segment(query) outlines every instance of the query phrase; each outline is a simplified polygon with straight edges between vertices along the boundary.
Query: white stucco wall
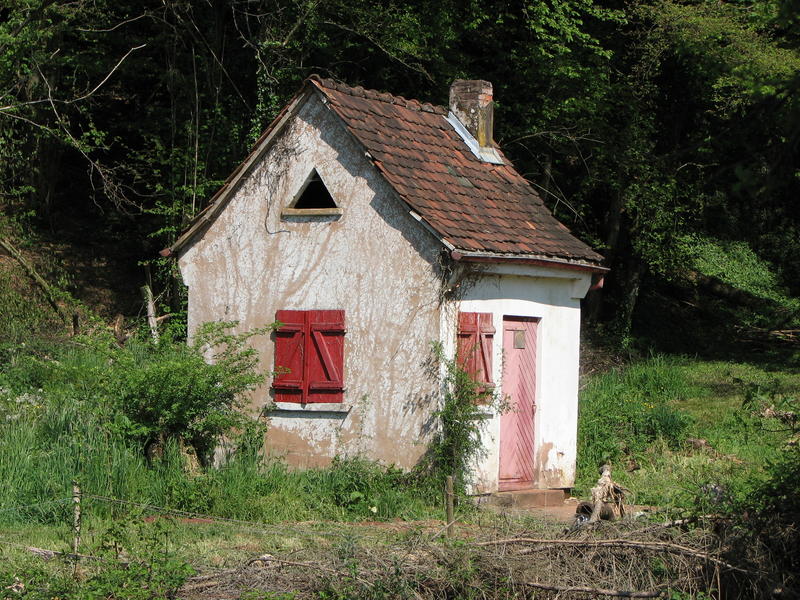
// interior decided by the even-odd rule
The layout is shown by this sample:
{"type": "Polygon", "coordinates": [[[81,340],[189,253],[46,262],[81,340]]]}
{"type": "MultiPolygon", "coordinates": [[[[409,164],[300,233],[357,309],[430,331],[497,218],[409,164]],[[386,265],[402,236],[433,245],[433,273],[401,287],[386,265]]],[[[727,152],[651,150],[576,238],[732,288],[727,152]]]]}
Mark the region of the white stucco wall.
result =
{"type": "MultiPolygon", "coordinates": [[[[430,438],[440,390],[425,366],[431,342],[438,339],[453,356],[458,310],[494,314],[494,380],[502,391],[502,316],[540,317],[538,332],[535,455],[538,487],[570,487],[574,480],[578,382],[580,300],[589,288],[590,274],[558,268],[500,265],[479,268],[481,275],[456,293],[460,300],[441,303],[440,243],[410,215],[335,115],[313,93],[274,144],[244,179],[218,218],[179,254],[179,266],[189,290],[189,332],[205,321],[239,321],[239,332],[272,323],[276,310],[344,309],[346,321],[345,352],[345,402],[341,405],[281,405],[265,413],[272,404],[269,383],[252,393],[250,409],[271,421],[266,443],[269,450],[296,466],[324,465],[335,455],[358,454],[409,469],[419,460],[430,438]],[[342,211],[342,216],[281,218],[281,212],[296,196],[312,169],[316,169],[342,211]]],[[[495,491],[498,479],[500,415],[490,411],[485,421],[486,458],[477,466],[477,491],[495,491]]],[[[265,336],[252,340],[266,372],[274,367],[274,341],[265,336]]]]}
{"type": "MultiPolygon", "coordinates": [[[[438,257],[442,245],[410,216],[407,208],[397,198],[337,117],[313,93],[275,144],[244,181],[216,221],[179,256],[179,266],[189,290],[189,329],[210,320],[238,320],[242,331],[273,322],[276,310],[344,309],[347,332],[345,338],[345,401],[343,405],[307,405],[283,404],[269,414],[268,448],[298,467],[325,464],[334,456],[358,453],[404,467],[412,467],[426,448],[437,387],[424,368],[431,342],[440,338],[438,257]],[[315,167],[344,214],[337,217],[281,217],[281,210],[290,203],[315,167]]],[[[270,372],[274,363],[274,342],[266,336],[252,340],[262,357],[262,368],[270,372]]],[[[273,402],[268,384],[252,394],[251,410],[257,414],[273,402]]]]}
{"type": "MultiPolygon", "coordinates": [[[[535,317],[540,319],[537,332],[537,360],[534,439],[535,486],[542,488],[565,488],[573,486],[575,474],[577,419],[579,379],[580,299],[584,297],[590,285],[591,275],[583,272],[528,266],[495,266],[485,269],[481,277],[463,291],[459,302],[454,303],[443,320],[444,341],[452,354],[456,311],[492,313],[496,332],[493,339],[493,377],[498,393],[502,397],[503,316],[535,317]]],[[[500,416],[497,410],[488,409],[486,413],[484,435],[486,455],[476,467],[475,492],[495,491],[498,485],[500,416]]]]}

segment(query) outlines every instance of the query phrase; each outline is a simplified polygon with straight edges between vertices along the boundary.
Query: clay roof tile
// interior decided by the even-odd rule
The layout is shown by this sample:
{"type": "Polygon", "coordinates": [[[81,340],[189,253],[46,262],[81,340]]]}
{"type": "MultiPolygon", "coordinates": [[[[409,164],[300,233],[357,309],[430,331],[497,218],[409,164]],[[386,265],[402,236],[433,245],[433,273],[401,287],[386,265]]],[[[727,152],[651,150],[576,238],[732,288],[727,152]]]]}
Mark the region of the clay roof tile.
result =
{"type": "Polygon", "coordinates": [[[538,194],[504,157],[504,165],[489,164],[476,157],[446,118],[447,108],[359,87],[352,87],[313,75],[310,80],[329,101],[332,109],[378,162],[377,166],[401,198],[418,213],[443,237],[462,250],[507,254],[529,254],[599,264],[602,257],[571,234],[567,228],[553,217],[538,194]]]}

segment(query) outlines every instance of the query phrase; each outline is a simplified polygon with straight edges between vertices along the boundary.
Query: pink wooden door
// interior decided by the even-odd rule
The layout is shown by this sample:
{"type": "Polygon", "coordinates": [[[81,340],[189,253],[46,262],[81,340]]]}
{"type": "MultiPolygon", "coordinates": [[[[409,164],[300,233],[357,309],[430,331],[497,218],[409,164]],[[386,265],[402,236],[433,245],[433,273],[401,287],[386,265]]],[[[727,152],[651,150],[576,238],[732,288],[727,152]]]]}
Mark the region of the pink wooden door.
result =
{"type": "Polygon", "coordinates": [[[523,489],[533,487],[535,471],[534,464],[534,425],[536,378],[536,339],[538,319],[518,317],[504,317],[503,326],[503,343],[504,359],[502,385],[502,391],[508,406],[505,412],[501,415],[499,485],[501,490],[523,489]]]}

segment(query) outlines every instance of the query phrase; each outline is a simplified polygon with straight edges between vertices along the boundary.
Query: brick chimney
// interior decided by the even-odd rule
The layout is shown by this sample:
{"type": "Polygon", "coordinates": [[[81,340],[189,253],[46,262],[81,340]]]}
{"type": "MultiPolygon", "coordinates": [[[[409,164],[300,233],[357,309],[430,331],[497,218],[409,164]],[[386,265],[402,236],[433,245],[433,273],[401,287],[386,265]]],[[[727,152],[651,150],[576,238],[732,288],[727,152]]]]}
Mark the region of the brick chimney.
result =
{"type": "Polygon", "coordinates": [[[451,112],[477,141],[481,148],[492,147],[493,137],[493,90],[491,82],[480,80],[465,80],[457,79],[450,85],[449,108],[451,112]]]}

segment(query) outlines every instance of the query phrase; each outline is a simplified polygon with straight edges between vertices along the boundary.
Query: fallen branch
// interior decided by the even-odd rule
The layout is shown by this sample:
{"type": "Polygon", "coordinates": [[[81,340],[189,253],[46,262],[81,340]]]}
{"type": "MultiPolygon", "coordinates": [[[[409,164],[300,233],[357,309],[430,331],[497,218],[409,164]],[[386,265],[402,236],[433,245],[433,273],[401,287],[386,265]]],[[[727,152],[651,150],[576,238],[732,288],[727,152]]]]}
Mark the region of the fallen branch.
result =
{"type": "Polygon", "coordinates": [[[106,558],[91,555],[68,553],[35,547],[29,546],[24,546],[25,550],[45,560],[50,560],[58,556],[65,557],[72,560],[83,560],[106,561],[106,558]]]}
{"type": "Polygon", "coordinates": [[[706,552],[700,551],[684,546],[667,542],[646,542],[626,539],[588,540],[552,539],[530,538],[507,538],[509,539],[495,540],[475,543],[474,546],[484,546],[508,544],[537,544],[541,546],[536,550],[544,550],[552,547],[565,546],[590,547],[611,547],[630,548],[657,551],[664,551],[699,558],[729,569],[745,572],[750,572],[724,561],[706,552]]]}
{"type": "Polygon", "coordinates": [[[38,273],[34,268],[16,248],[6,239],[0,237],[0,246],[9,253],[9,255],[15,259],[26,272],[39,286],[42,290],[48,302],[54,310],[65,322],[69,322],[70,318],[61,306],[57,302],[50,286],[38,273]]]}
{"type": "Polygon", "coordinates": [[[588,594],[614,597],[635,598],[658,598],[664,595],[664,591],[638,591],[616,590],[598,588],[582,587],[566,587],[530,582],[521,582],[523,585],[549,591],[560,592],[584,593],[588,594]]]}
{"type": "MultiPolygon", "coordinates": [[[[246,564],[250,565],[259,562],[265,563],[270,562],[276,563],[281,565],[303,567],[308,568],[317,569],[338,575],[342,575],[342,570],[323,566],[317,563],[294,561],[288,561],[275,558],[269,555],[253,558],[246,564]]],[[[369,587],[373,587],[374,584],[358,576],[353,577],[361,583],[369,587]]]]}
{"type": "MultiPolygon", "coordinates": [[[[196,591],[222,584],[224,577],[236,573],[240,573],[248,567],[265,568],[276,568],[282,566],[292,566],[327,572],[338,576],[342,576],[342,570],[326,567],[318,563],[284,560],[276,558],[268,554],[252,557],[243,566],[226,569],[209,574],[193,576],[187,579],[180,591],[196,591]]],[[[371,588],[374,584],[358,576],[354,578],[360,583],[371,588]]]]}
{"type": "Polygon", "coordinates": [[[215,586],[221,583],[218,579],[211,579],[213,580],[208,580],[198,583],[186,585],[186,584],[180,588],[181,592],[195,591],[215,586]]]}
{"type": "Polygon", "coordinates": [[[628,531],[622,534],[628,537],[676,527],[681,527],[699,522],[701,520],[705,520],[719,518],[712,515],[701,515],[701,516],[677,519],[661,523],[654,523],[642,528],[628,531]]]}

